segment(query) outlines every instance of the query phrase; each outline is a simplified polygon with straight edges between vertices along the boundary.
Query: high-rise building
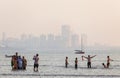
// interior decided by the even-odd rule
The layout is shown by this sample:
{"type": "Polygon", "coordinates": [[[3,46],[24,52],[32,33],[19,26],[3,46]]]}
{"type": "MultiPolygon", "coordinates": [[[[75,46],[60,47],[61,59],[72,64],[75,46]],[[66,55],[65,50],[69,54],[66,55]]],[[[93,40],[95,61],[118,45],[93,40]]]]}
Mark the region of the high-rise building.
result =
{"type": "Polygon", "coordinates": [[[63,42],[63,43],[65,46],[66,47],[70,47],[71,45],[70,41],[71,39],[70,40],[71,36],[71,32],[70,27],[69,25],[63,25],[61,29],[61,34],[63,42]]]}
{"type": "Polygon", "coordinates": [[[47,44],[46,40],[47,41],[46,35],[40,35],[40,48],[46,48],[47,44]]]}
{"type": "Polygon", "coordinates": [[[47,40],[50,41],[54,41],[54,35],[52,34],[48,34],[47,40]]]}
{"type": "Polygon", "coordinates": [[[42,41],[46,41],[46,35],[40,35],[40,40],[42,41]]]}
{"type": "Polygon", "coordinates": [[[54,48],[64,48],[63,42],[62,41],[62,37],[60,36],[55,36],[55,44],[54,42],[55,46],[54,48]]]}
{"type": "Polygon", "coordinates": [[[27,39],[27,35],[26,34],[22,34],[21,36],[21,40],[26,40],[27,39]]]}
{"type": "Polygon", "coordinates": [[[70,26],[68,25],[63,25],[61,29],[61,34],[64,39],[68,40],[70,36],[71,32],[70,30],[70,26]]]}
{"type": "Polygon", "coordinates": [[[79,36],[77,34],[73,34],[75,35],[72,35],[71,40],[71,47],[77,48],[77,46],[78,48],[80,44],[79,41],[79,36]]]}
{"type": "Polygon", "coordinates": [[[51,49],[55,47],[53,46],[56,45],[52,43],[54,43],[54,35],[52,34],[48,34],[47,39],[47,48],[51,49]]]}

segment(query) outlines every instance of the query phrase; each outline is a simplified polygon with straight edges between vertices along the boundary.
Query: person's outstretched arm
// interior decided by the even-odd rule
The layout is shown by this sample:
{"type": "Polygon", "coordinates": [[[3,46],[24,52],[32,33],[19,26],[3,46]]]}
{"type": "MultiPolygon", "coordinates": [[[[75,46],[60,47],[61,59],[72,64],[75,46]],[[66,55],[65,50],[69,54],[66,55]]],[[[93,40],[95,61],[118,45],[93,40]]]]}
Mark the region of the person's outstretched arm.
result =
{"type": "Polygon", "coordinates": [[[82,56],[83,57],[87,59],[88,59],[88,57],[82,56]]]}
{"type": "Polygon", "coordinates": [[[82,56],[82,61],[84,61],[84,59],[82,55],[81,58],[82,56]]]}
{"type": "Polygon", "coordinates": [[[115,61],[111,59],[110,59],[110,61],[115,61]]]}
{"type": "Polygon", "coordinates": [[[93,58],[97,55],[95,55],[90,58],[93,58]]]}

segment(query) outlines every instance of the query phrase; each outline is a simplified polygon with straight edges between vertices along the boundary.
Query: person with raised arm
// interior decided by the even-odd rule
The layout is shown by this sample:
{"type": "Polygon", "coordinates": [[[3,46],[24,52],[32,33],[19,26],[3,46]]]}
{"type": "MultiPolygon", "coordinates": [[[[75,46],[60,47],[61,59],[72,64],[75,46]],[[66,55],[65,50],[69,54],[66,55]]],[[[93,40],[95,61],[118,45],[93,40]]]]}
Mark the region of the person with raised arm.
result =
{"type": "Polygon", "coordinates": [[[91,59],[95,57],[97,55],[92,56],[88,55],[88,57],[84,56],[82,56],[82,58],[86,58],[87,60],[87,67],[90,68],[91,68],[91,59]]]}
{"type": "Polygon", "coordinates": [[[107,56],[107,64],[106,66],[103,62],[102,64],[104,67],[105,68],[109,68],[110,64],[110,61],[114,61],[112,59],[111,60],[109,56],[107,56]]]}

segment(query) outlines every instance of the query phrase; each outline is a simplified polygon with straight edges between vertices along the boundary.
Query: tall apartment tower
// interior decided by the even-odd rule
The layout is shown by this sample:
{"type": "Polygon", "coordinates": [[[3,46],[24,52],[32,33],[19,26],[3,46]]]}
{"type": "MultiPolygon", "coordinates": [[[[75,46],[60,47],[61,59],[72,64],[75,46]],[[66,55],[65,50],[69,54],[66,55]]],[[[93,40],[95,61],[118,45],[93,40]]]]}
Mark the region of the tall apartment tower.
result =
{"type": "Polygon", "coordinates": [[[71,33],[70,26],[68,25],[63,25],[61,29],[61,34],[64,46],[66,47],[70,47],[71,45],[71,40],[70,42],[71,38],[71,33]]]}
{"type": "Polygon", "coordinates": [[[79,35],[75,34],[73,36],[72,34],[71,40],[71,44],[73,48],[78,48],[80,44],[79,41],[79,35]]]}

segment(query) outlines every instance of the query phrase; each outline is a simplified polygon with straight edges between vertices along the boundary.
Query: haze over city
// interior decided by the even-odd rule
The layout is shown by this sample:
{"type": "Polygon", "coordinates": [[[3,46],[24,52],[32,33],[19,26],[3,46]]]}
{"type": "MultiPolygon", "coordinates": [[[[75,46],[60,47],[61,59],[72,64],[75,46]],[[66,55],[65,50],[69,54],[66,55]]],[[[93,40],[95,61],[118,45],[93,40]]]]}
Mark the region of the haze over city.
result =
{"type": "Polygon", "coordinates": [[[58,0],[34,0],[36,1],[30,0],[1,0],[0,3],[0,40],[2,40],[2,36],[3,32],[5,32],[7,37],[18,38],[20,38],[21,35],[24,34],[28,35],[31,34],[38,37],[43,34],[47,35],[49,34],[60,35],[61,31],[61,26],[65,25],[69,25],[71,29],[72,32],[79,35],[80,38],[81,34],[86,34],[87,36],[87,45],[92,45],[96,43],[104,45],[113,46],[120,46],[120,30],[119,32],[120,26],[120,1],[118,0],[58,0]]]}

